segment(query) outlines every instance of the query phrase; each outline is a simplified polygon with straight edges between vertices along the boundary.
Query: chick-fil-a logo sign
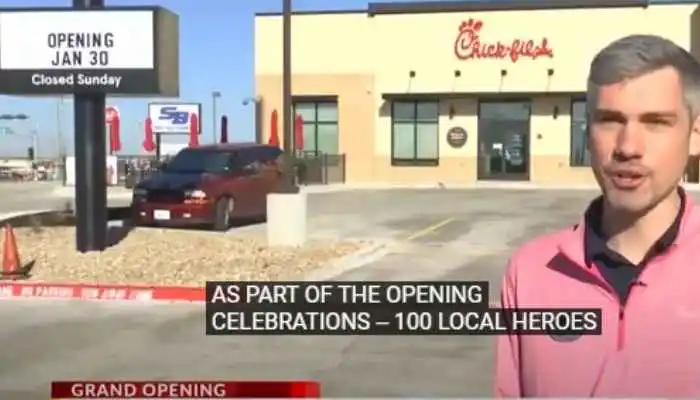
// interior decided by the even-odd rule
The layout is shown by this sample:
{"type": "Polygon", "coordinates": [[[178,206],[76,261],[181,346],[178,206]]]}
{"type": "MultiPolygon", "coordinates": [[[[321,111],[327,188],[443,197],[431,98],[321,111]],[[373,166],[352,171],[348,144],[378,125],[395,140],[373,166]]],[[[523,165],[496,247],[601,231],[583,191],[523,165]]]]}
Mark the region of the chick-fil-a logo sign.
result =
{"type": "Polygon", "coordinates": [[[479,20],[469,19],[461,23],[459,27],[459,32],[454,44],[454,49],[455,55],[459,60],[482,59],[502,59],[508,57],[514,62],[524,58],[536,59],[542,57],[553,58],[553,51],[549,46],[547,38],[542,38],[538,43],[535,40],[518,38],[509,43],[505,43],[500,41],[494,42],[482,42],[480,35],[481,28],[483,27],[483,22],[479,20]]]}

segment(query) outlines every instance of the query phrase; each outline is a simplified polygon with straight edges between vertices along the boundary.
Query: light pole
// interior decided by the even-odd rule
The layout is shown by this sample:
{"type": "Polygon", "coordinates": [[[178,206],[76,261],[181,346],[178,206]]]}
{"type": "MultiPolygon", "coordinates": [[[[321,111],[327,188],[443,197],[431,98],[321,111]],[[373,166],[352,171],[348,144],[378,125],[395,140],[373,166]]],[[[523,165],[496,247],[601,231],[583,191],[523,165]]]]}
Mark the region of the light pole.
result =
{"type": "Polygon", "coordinates": [[[62,119],[63,105],[65,100],[63,96],[60,96],[57,101],[56,106],[56,113],[57,135],[57,153],[60,160],[64,159],[65,153],[65,149],[63,141],[62,123],[62,119]]]}
{"type": "Polygon", "coordinates": [[[221,96],[221,92],[217,91],[213,91],[212,94],[212,113],[213,129],[212,136],[214,145],[218,142],[217,137],[217,101],[221,96]]]}
{"type": "Polygon", "coordinates": [[[255,97],[250,97],[244,98],[242,102],[243,106],[247,106],[252,103],[254,107],[254,118],[255,142],[261,144],[263,143],[263,137],[262,130],[263,126],[262,109],[261,105],[262,99],[259,95],[255,97]]]}

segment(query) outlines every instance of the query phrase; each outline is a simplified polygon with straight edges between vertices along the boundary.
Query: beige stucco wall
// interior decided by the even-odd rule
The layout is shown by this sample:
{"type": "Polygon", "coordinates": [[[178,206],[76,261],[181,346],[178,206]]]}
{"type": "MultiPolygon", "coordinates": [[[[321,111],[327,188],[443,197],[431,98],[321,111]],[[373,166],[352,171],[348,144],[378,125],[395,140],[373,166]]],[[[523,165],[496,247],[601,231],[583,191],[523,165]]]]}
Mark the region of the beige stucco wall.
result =
{"type": "MultiPolygon", "coordinates": [[[[647,8],[596,9],[418,14],[381,15],[371,17],[363,13],[295,15],[292,24],[293,50],[292,54],[293,90],[295,95],[337,95],[339,101],[340,151],[347,156],[347,180],[351,182],[366,181],[429,182],[471,182],[476,179],[477,133],[477,97],[473,94],[538,93],[533,99],[530,133],[530,179],[535,182],[552,183],[590,182],[592,178],[587,168],[569,168],[570,128],[570,99],[565,92],[585,92],[585,78],[590,60],[601,47],[616,38],[635,33],[660,34],[699,54],[700,29],[691,29],[691,19],[700,22],[695,5],[655,5],[647,8]],[[390,163],[391,145],[389,107],[381,96],[387,94],[429,93],[465,93],[464,99],[441,99],[440,134],[440,165],[436,167],[392,167],[390,163]],[[510,44],[515,39],[533,40],[537,43],[546,37],[553,52],[553,58],[523,59],[513,62],[510,58],[458,60],[453,49],[460,23],[469,18],[484,21],[479,37],[484,45],[499,42],[510,44]],[[452,149],[444,143],[446,131],[456,125],[464,127],[469,133],[467,145],[460,149],[452,149]],[[447,111],[452,105],[456,114],[450,119],[447,111]],[[559,111],[557,119],[552,115],[555,105],[559,111]],[[456,69],[462,73],[460,77],[453,76],[456,69]],[[415,78],[409,78],[410,70],[415,71],[415,78]],[[603,29],[591,29],[592,24],[603,29]],[[501,70],[508,71],[502,78],[501,70]],[[555,71],[550,77],[548,69],[555,71]]],[[[256,93],[263,98],[263,113],[268,116],[273,108],[281,111],[281,16],[260,16],[255,21],[255,55],[256,93]]]]}

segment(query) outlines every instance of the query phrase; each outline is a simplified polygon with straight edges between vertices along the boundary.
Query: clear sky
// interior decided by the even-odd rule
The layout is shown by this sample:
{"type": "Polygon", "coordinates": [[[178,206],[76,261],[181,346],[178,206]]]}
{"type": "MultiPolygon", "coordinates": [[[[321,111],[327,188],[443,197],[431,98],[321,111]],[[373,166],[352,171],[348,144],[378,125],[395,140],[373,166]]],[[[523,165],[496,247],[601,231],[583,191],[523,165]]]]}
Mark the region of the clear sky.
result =
{"type": "MultiPolygon", "coordinates": [[[[254,136],[252,106],[242,106],[242,100],[254,94],[254,66],[253,45],[254,13],[259,12],[280,12],[282,0],[219,0],[207,1],[185,0],[115,0],[106,0],[107,5],[160,5],[179,14],[180,30],[180,101],[202,103],[203,130],[202,141],[206,143],[212,140],[211,94],[214,90],[222,92],[222,96],[217,102],[217,110],[228,115],[230,140],[252,140],[254,136]]],[[[13,114],[24,113],[31,117],[30,121],[0,124],[0,156],[24,156],[31,139],[21,136],[37,130],[39,138],[39,156],[49,156],[57,154],[58,99],[0,96],[0,114],[13,114]],[[10,128],[20,135],[13,136],[3,135],[1,128],[10,128]]],[[[140,154],[143,135],[142,123],[146,117],[148,102],[156,99],[108,99],[108,103],[119,107],[122,117],[122,128],[123,154],[140,154]]],[[[293,0],[294,10],[341,9],[357,9],[366,7],[367,0],[293,0]]],[[[68,97],[60,108],[60,122],[66,146],[72,154],[73,142],[73,119],[72,100],[68,97]]],[[[71,4],[70,0],[0,0],[0,7],[67,6],[71,4]]]]}

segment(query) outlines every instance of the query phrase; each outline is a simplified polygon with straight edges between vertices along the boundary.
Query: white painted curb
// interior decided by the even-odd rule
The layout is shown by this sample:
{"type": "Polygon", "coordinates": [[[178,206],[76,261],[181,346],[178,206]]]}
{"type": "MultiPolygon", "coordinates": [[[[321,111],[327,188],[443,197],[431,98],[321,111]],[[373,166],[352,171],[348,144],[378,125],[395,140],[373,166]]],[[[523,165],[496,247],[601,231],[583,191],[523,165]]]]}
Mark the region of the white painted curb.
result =
{"type": "Polygon", "coordinates": [[[38,210],[29,210],[21,211],[6,213],[0,213],[0,224],[4,224],[5,222],[14,218],[25,216],[40,214],[50,212],[54,212],[58,210],[52,209],[40,209],[38,210]]]}

